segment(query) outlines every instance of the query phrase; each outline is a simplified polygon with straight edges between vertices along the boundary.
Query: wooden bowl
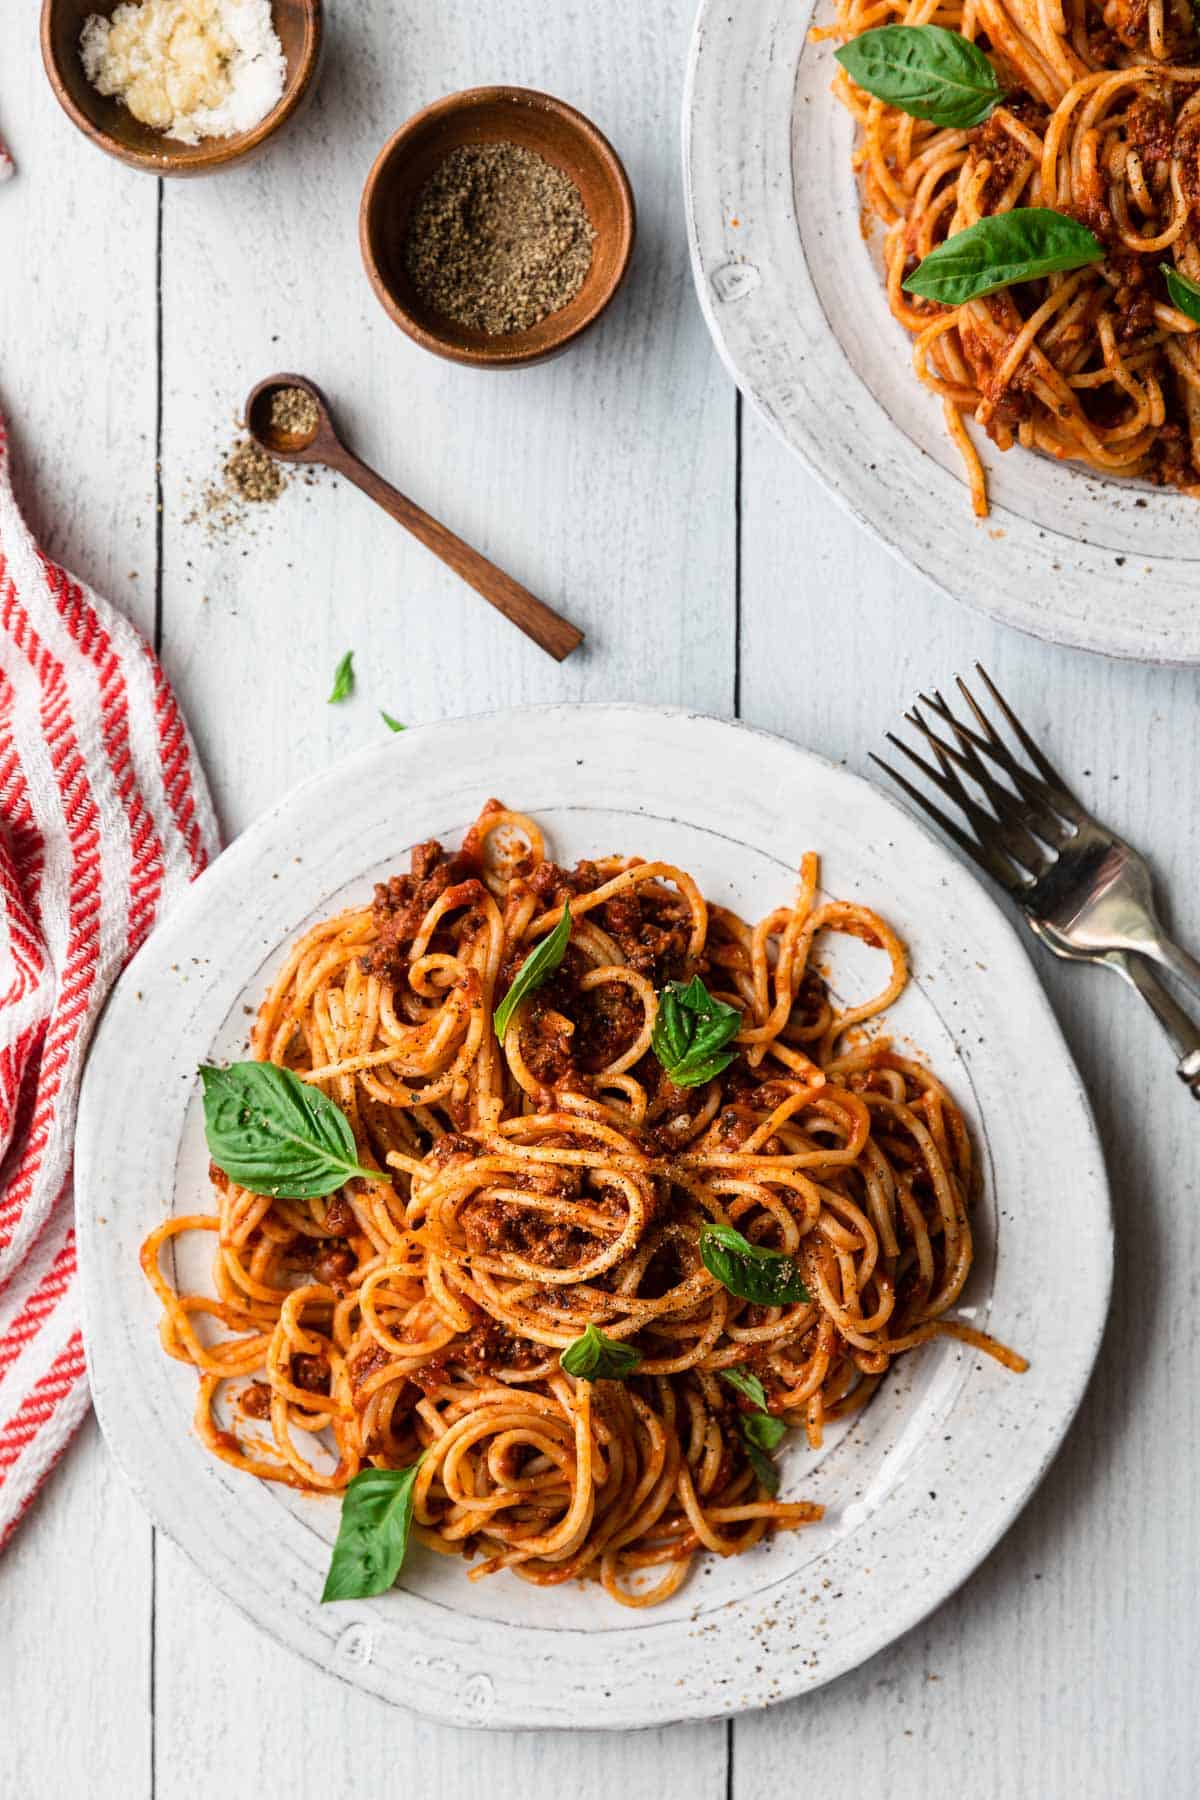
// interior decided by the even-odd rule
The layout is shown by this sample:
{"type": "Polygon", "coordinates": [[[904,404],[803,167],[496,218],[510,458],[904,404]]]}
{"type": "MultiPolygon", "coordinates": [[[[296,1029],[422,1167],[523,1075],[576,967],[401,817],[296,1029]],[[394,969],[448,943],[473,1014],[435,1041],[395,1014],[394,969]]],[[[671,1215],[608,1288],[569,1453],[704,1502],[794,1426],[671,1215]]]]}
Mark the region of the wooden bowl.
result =
{"type": "Polygon", "coordinates": [[[627,271],[635,239],[635,208],[631,187],[619,158],[603,134],[577,110],[541,92],[511,87],[480,87],[449,96],[419,112],[397,131],[380,152],[368,176],[360,208],[360,243],[364,264],[377,297],[396,324],[425,349],[457,363],[489,368],[525,366],[558,354],[593,325],[613,299],[627,271]],[[595,234],[591,268],[578,294],[565,306],[527,330],[496,337],[459,324],[431,310],[419,298],[404,265],[403,244],[414,201],[438,165],[455,147],[500,142],[514,143],[534,151],[565,172],[576,183],[595,234]]]}
{"type": "Polygon", "coordinates": [[[96,146],[131,166],[158,175],[202,175],[232,166],[258,153],[275,132],[297,113],[314,88],[322,39],[322,0],[272,0],[273,21],[287,64],[284,91],[274,108],[252,130],[229,137],[207,139],[191,147],[137,121],[117,99],[100,96],[85,76],[79,49],[82,24],[93,12],[111,16],[120,0],[42,0],[41,42],[44,65],[56,97],[72,121],[96,146]]]}

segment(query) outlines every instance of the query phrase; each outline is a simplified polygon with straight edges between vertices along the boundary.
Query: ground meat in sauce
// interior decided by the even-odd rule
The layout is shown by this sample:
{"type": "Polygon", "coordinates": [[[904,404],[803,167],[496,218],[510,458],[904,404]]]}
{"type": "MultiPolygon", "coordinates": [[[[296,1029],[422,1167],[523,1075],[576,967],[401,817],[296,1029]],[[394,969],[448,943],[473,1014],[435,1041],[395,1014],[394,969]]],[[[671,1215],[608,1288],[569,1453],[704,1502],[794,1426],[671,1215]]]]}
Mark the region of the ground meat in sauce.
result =
{"type": "Polygon", "coordinates": [[[328,1359],[324,1354],[316,1355],[297,1353],[291,1358],[291,1378],[294,1386],[315,1394],[329,1394],[331,1370],[328,1359]]]}
{"type": "MultiPolygon", "coordinates": [[[[1134,348],[1156,329],[1155,305],[1168,299],[1157,253],[1128,252],[1110,206],[1107,174],[1099,167],[1092,173],[1090,190],[1081,191],[1078,170],[1072,205],[1062,209],[1092,231],[1107,251],[1106,285],[1098,290],[1088,310],[1073,319],[1064,343],[1094,338],[1099,312],[1108,311],[1119,345],[1134,348]]],[[[1188,92],[1164,85],[1158,90],[1135,93],[1124,115],[1124,132],[1140,163],[1143,178],[1163,213],[1169,209],[1172,165],[1178,172],[1194,212],[1200,216],[1200,118],[1177,119],[1176,112],[1188,92]]],[[[967,319],[958,324],[959,337],[977,388],[994,408],[984,427],[995,440],[1005,444],[1023,423],[1036,415],[1040,403],[1032,390],[1037,374],[1030,358],[1001,385],[997,372],[1034,302],[1018,287],[991,298],[992,317],[1010,333],[997,342],[972,330],[967,319]]],[[[978,202],[984,215],[1001,207],[1017,173],[1031,160],[1025,147],[1005,126],[1004,115],[1011,115],[1043,138],[1050,114],[1036,97],[1009,88],[1001,108],[967,134],[969,163],[991,165],[978,202]]],[[[1116,31],[1091,30],[1088,39],[1096,67],[1119,67],[1130,63],[1130,49],[1148,53],[1148,0],[1118,0],[1108,15],[1116,31]]],[[[1188,444],[1169,426],[1160,427],[1141,473],[1152,482],[1192,485],[1197,479],[1188,444]]],[[[1078,403],[1094,427],[1109,430],[1129,417],[1131,400],[1119,386],[1106,384],[1077,392],[1078,403]]],[[[1192,64],[1198,60],[1195,26],[1182,27],[1170,10],[1164,20],[1170,62],[1192,64]]],[[[916,236],[921,222],[912,218],[905,227],[904,277],[911,273],[919,260],[916,236]]],[[[1158,230],[1134,212],[1133,229],[1158,230]]],[[[914,302],[933,318],[942,307],[914,302]]],[[[1175,378],[1166,370],[1171,405],[1175,378]]],[[[1017,205],[1030,204],[1027,191],[1017,196],[1017,205]]]]}
{"type": "Polygon", "coordinates": [[[270,1416],[272,1395],[270,1386],[266,1382],[254,1381],[242,1390],[239,1398],[242,1412],[247,1417],[262,1420],[270,1416]]]}
{"type": "Polygon", "coordinates": [[[591,1233],[558,1219],[548,1219],[541,1213],[509,1205],[502,1201],[489,1198],[470,1202],[458,1216],[469,1248],[478,1253],[504,1251],[516,1254],[529,1262],[556,1269],[573,1267],[597,1252],[601,1245],[591,1233]]]}
{"type": "MultiPolygon", "coordinates": [[[[1032,162],[1027,149],[1005,125],[1003,118],[994,114],[969,133],[972,165],[987,160],[991,168],[980,199],[980,210],[985,213],[996,206],[1018,172],[1032,162]]],[[[1003,111],[1040,134],[1049,116],[1045,108],[1027,96],[1019,95],[1006,102],[1003,111]]]]}
{"type": "Polygon", "coordinates": [[[476,875],[476,864],[460,855],[448,855],[436,840],[429,840],[412,849],[409,874],[393,877],[375,887],[372,915],[377,934],[376,944],[363,961],[365,971],[396,985],[408,963],[406,953],[433,903],[453,890],[456,907],[468,907],[483,897],[484,890],[476,875]]]}
{"type": "Polygon", "coordinates": [[[1175,131],[1173,116],[1161,99],[1151,94],[1139,93],[1127,109],[1125,128],[1127,138],[1138,151],[1146,179],[1151,186],[1160,189],[1166,185],[1165,173],[1155,169],[1154,165],[1167,163],[1173,154],[1175,131]]]}
{"type": "Polygon", "coordinates": [[[356,1221],[352,1205],[343,1197],[339,1195],[330,1200],[326,1208],[325,1227],[332,1234],[339,1237],[346,1237],[355,1229],[356,1221]]]}
{"type": "Polygon", "coordinates": [[[478,1147],[470,1139],[455,1132],[445,1132],[435,1140],[425,1157],[426,1164],[436,1169],[442,1170],[455,1164],[470,1160],[479,1155],[478,1147]]]}
{"type": "Polygon", "coordinates": [[[510,1333],[496,1321],[487,1318],[468,1333],[457,1337],[418,1369],[411,1372],[410,1379],[424,1392],[433,1392],[445,1379],[446,1368],[452,1365],[464,1367],[477,1377],[487,1377],[498,1370],[525,1371],[543,1363],[550,1352],[533,1341],[510,1333]]]}
{"type": "Polygon", "coordinates": [[[312,1263],[312,1273],[316,1280],[332,1288],[339,1296],[349,1291],[349,1278],[357,1268],[357,1257],[347,1244],[339,1240],[329,1240],[320,1245],[312,1263]]]}

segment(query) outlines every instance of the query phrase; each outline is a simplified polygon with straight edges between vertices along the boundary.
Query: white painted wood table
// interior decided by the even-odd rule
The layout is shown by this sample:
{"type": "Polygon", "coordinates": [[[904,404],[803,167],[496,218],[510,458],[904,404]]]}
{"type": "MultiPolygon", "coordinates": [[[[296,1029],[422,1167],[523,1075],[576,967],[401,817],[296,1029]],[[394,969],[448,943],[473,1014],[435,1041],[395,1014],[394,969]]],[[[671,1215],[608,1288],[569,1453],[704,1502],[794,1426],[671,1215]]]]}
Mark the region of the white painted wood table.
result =
{"type": "MultiPolygon", "coordinates": [[[[330,0],[330,50],[315,108],[263,161],[211,181],[159,184],[93,152],[59,111],[40,72],[33,0],[0,7],[0,118],[20,173],[0,194],[0,380],[29,512],[50,551],[115,599],[158,643],[194,728],[229,837],[296,781],[382,731],[379,706],[412,723],[522,701],[570,698],[682,703],[782,731],[858,769],[917,689],[982,659],[1107,819],[1152,851],[1183,934],[1200,942],[1197,675],[1107,663],[1021,639],[932,594],[863,536],[741,406],[707,341],[687,269],[676,142],[691,0],[440,0],[330,0]],[[362,180],[381,141],[417,106],[456,87],[499,79],[549,88],[593,115],[625,155],[640,205],[641,239],[628,292],[594,338],[551,367],[493,378],[433,361],[396,333],[372,297],[357,260],[356,211],[362,180]],[[247,532],[214,543],[187,516],[231,439],[233,414],[252,380],[280,366],[308,371],[335,397],[348,434],[370,460],[588,631],[587,648],[558,669],[351,490],[296,485],[247,532]],[[355,648],[359,693],[342,708],[324,705],[335,661],[355,648]]],[[[209,1588],[136,1509],[90,1422],[0,1565],[0,1794],[16,1796],[423,1795],[718,1800],[800,1792],[1118,1800],[1198,1791],[1200,1620],[1193,1593],[1200,1527],[1200,1121],[1149,1018],[1115,982],[1044,960],[1039,964],[1097,1107],[1114,1181],[1119,1237],[1114,1307],[1097,1377],[1061,1456],[1020,1521],[965,1590],[894,1648],[814,1697],[736,1722],[638,1735],[480,1736],[431,1727],[278,1652],[209,1588]]],[[[1056,1203],[1050,1192],[1021,1197],[1029,1216],[1056,1203]]]]}

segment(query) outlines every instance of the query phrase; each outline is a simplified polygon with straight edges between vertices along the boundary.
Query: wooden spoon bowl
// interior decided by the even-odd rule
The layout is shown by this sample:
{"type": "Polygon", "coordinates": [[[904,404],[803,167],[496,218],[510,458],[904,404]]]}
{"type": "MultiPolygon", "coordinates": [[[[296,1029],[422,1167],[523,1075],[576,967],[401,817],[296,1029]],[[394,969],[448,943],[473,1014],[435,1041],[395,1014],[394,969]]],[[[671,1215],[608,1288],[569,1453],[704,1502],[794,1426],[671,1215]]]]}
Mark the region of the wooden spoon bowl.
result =
{"type": "Polygon", "coordinates": [[[241,163],[259,152],[276,132],[297,114],[314,89],[322,41],[322,0],[272,0],[273,21],[287,64],[284,91],[274,108],[252,129],[230,137],[206,139],[191,147],[139,122],[118,99],[101,96],[86,78],[80,54],[80,36],[84,22],[93,12],[111,16],[120,0],[42,0],[41,45],[46,74],[64,111],[92,143],[129,166],[158,175],[201,176],[241,163]]]}
{"type": "Polygon", "coordinates": [[[368,176],[360,209],[360,248],[373,289],[392,320],[422,347],[454,362],[488,368],[523,366],[556,355],[586,332],[610,305],[627,272],[635,241],[636,221],[632,190],[620,160],[604,135],[576,109],[544,93],[515,87],[480,87],[449,96],[424,109],[401,127],[381,150],[368,176]],[[507,141],[535,151],[574,180],[595,233],[591,268],[578,294],[565,306],[526,330],[496,337],[464,326],[432,311],[419,297],[405,267],[404,242],[414,202],[439,164],[457,147],[507,141]]]}

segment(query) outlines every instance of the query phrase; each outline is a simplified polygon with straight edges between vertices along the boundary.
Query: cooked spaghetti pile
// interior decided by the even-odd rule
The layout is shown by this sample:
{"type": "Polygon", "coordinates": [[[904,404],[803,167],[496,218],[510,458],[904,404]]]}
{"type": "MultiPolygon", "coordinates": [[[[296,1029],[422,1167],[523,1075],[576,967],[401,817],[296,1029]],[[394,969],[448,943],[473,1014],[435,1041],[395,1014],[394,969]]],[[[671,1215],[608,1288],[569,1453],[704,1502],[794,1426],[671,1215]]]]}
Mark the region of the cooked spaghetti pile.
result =
{"type": "Polygon", "coordinates": [[[962,417],[969,412],[1002,450],[1018,443],[1107,472],[1200,493],[1200,362],[1196,323],[1171,303],[1160,264],[1200,282],[1200,39],[1192,0],[946,0],[837,0],[837,34],[847,40],[882,25],[937,25],[959,33],[988,52],[1006,96],[982,125],[966,130],[939,128],[864,94],[840,70],[833,86],[863,128],[856,156],[868,210],[884,222],[888,298],[894,315],[915,336],[914,363],[920,379],[942,397],[947,425],[965,461],[977,514],[987,515],[985,477],[962,417]],[[901,282],[943,239],[991,214],[1044,206],[1072,216],[1101,240],[1105,261],[1018,285],[955,307],[914,299],[901,282]]]}
{"type": "Polygon", "coordinates": [[[215,1170],[216,1215],[169,1218],[145,1243],[142,1262],[163,1303],[162,1344],[200,1373],[196,1428],[214,1454],[247,1472],[309,1490],[339,1492],[364,1467],[406,1468],[424,1451],[415,1487],[415,1534],[432,1549],[476,1558],[472,1577],[507,1568],[542,1586],[593,1577],[624,1604],[644,1605],[674,1592],[697,1551],[731,1554],[821,1516],[819,1505],[772,1497],[742,1430],[751,1401],[723,1373],[757,1377],[771,1413],[820,1445],[825,1426],[864,1404],[897,1356],[947,1331],[1019,1368],[1022,1360],[948,1315],[971,1268],[972,1151],[958,1107],[928,1068],[851,1029],[881,1012],[906,985],[905,952],[890,927],[866,907],[817,899],[817,858],[805,856],[795,899],[752,926],[704,898],[685,870],[616,854],[566,870],[549,861],[536,823],[491,801],[456,855],[431,842],[413,851],[411,872],[376,888],[374,903],[320,923],[295,944],[258,1014],[251,1054],[298,1072],[344,1110],[365,1168],[389,1171],[385,1185],[354,1181],[326,1199],[299,1201],[246,1192],[215,1170]],[[650,1046],[661,989],[694,976],[743,1016],[728,1068],[697,1086],[674,1086],[650,1046]],[[753,1244],[792,1256],[811,1299],[772,1307],[739,1299],[704,1266],[697,1244],[705,1220],[732,1226],[753,1244]],[[888,978],[875,999],[839,1012],[814,965],[814,948],[826,933],[851,933],[884,953],[888,978]],[[561,918],[570,906],[570,941],[561,968],[517,1006],[501,1047],[492,1016],[530,950],[561,918]],[[642,1356],[629,1380],[577,1380],[560,1368],[560,1353],[591,1325],[642,1356]],[[195,1230],[215,1234],[214,1295],[177,1292],[158,1267],[166,1241],[195,1230]]]}

